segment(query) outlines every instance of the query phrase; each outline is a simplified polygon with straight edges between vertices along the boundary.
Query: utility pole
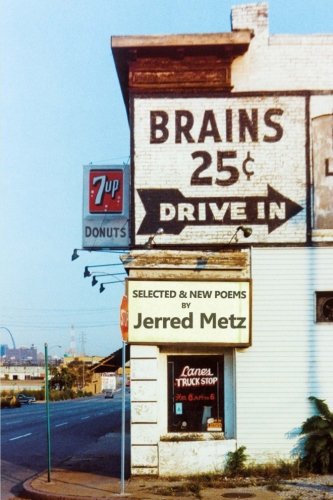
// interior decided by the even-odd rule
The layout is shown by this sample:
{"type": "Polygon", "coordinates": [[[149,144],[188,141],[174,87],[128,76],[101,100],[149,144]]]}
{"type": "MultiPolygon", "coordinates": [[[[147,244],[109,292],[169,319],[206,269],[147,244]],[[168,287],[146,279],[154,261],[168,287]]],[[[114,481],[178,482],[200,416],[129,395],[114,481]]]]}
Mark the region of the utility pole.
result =
{"type": "Polygon", "coordinates": [[[86,337],[86,333],[82,332],[81,331],[79,339],[80,343],[80,352],[82,356],[85,356],[85,351],[86,337]]]}
{"type": "Polygon", "coordinates": [[[48,364],[48,345],[46,342],[44,346],[45,348],[45,395],[46,407],[47,429],[47,452],[48,460],[47,458],[48,470],[48,482],[52,481],[51,480],[51,447],[50,424],[50,420],[49,397],[49,387],[48,364]]]}

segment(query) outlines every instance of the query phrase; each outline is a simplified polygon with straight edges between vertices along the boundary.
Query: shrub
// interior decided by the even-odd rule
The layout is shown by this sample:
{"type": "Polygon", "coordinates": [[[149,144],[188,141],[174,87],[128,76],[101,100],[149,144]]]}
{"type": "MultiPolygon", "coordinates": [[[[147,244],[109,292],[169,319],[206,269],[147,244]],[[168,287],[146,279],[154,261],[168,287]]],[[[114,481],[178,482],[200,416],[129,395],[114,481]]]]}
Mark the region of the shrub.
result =
{"type": "Polygon", "coordinates": [[[20,404],[16,399],[14,396],[10,396],[10,395],[8,396],[2,396],[0,400],[0,407],[1,409],[6,408],[12,408],[19,407],[20,405],[20,404]]]}
{"type": "Polygon", "coordinates": [[[241,473],[245,468],[245,463],[248,457],[245,453],[246,446],[240,446],[236,451],[232,452],[228,452],[227,457],[227,459],[225,467],[225,471],[227,474],[234,475],[241,473]]]}
{"type": "Polygon", "coordinates": [[[311,472],[327,474],[328,472],[333,473],[333,415],[325,401],[310,395],[309,400],[314,402],[318,414],[310,417],[302,424],[301,430],[301,434],[305,436],[304,452],[304,456],[302,460],[302,465],[311,472]]]}

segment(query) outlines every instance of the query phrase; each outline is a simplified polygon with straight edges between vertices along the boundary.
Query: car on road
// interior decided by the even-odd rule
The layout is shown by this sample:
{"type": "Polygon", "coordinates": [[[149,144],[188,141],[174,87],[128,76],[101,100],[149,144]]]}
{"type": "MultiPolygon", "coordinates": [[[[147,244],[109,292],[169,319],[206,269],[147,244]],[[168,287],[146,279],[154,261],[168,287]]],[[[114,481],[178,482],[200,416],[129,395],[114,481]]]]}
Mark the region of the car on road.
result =
{"type": "Polygon", "coordinates": [[[36,401],[36,398],[32,396],[30,396],[23,394],[19,394],[16,399],[21,404],[30,404],[36,401]]]}
{"type": "Polygon", "coordinates": [[[114,395],[113,391],[109,390],[108,390],[106,391],[105,392],[105,398],[107,399],[111,399],[115,396],[114,395]]]}

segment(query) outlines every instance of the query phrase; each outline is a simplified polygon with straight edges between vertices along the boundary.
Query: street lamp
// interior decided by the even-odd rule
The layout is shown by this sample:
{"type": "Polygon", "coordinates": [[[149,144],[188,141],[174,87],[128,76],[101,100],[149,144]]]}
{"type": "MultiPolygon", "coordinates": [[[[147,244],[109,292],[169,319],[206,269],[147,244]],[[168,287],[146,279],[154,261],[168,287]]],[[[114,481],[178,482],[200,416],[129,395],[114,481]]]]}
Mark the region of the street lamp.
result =
{"type": "MultiPolygon", "coordinates": [[[[48,361],[48,344],[46,343],[44,344],[45,354],[44,352],[45,358],[45,396],[46,408],[47,430],[47,452],[48,474],[48,482],[52,481],[51,480],[51,440],[50,423],[50,419],[49,396],[49,384],[48,361]]],[[[56,345],[50,347],[56,347],[60,348],[62,346],[56,345]]]]}

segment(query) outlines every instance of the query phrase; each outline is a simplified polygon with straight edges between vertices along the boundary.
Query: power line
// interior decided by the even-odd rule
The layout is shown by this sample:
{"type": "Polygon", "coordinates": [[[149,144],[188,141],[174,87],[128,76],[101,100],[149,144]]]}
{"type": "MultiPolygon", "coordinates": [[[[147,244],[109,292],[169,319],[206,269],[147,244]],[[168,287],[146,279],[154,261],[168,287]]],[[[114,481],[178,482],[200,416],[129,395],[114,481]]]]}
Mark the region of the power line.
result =
{"type": "MultiPolygon", "coordinates": [[[[50,330],[59,329],[64,329],[68,328],[68,323],[60,325],[48,325],[46,324],[42,325],[30,324],[32,325],[26,324],[18,324],[10,323],[10,327],[13,328],[36,329],[50,330]]],[[[77,324],[78,328],[83,328],[87,329],[94,328],[94,329],[101,328],[105,328],[109,327],[113,325],[118,325],[119,321],[117,320],[115,321],[111,321],[105,324],[95,324],[91,325],[83,324],[77,324]]]]}

